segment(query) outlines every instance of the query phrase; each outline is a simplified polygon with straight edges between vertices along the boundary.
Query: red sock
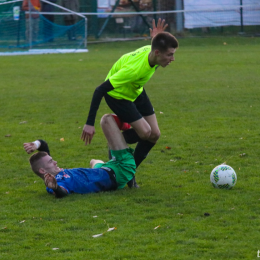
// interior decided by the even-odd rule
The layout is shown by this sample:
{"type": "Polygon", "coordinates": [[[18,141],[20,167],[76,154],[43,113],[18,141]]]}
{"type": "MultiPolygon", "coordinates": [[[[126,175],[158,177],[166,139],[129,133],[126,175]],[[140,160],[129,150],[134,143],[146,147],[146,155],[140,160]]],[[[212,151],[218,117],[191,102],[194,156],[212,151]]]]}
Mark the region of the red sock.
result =
{"type": "Polygon", "coordinates": [[[131,125],[125,122],[123,122],[123,124],[121,128],[121,130],[125,131],[126,130],[131,128],[131,125]]]}
{"type": "Polygon", "coordinates": [[[123,131],[128,129],[131,128],[131,125],[127,123],[123,122],[119,119],[117,115],[113,114],[112,115],[116,122],[120,130],[124,130],[123,131]]]}

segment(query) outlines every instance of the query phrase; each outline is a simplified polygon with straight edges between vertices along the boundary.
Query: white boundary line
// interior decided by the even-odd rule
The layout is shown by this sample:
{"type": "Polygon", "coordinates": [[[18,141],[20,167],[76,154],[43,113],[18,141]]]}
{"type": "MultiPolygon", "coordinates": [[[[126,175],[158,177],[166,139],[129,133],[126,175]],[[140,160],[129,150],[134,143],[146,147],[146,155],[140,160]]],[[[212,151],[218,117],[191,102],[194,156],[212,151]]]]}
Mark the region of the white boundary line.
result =
{"type": "Polygon", "coordinates": [[[0,56],[8,56],[25,55],[31,55],[48,54],[55,54],[72,53],[85,53],[89,51],[86,49],[32,49],[27,51],[22,51],[4,52],[0,52],[0,56]]]}

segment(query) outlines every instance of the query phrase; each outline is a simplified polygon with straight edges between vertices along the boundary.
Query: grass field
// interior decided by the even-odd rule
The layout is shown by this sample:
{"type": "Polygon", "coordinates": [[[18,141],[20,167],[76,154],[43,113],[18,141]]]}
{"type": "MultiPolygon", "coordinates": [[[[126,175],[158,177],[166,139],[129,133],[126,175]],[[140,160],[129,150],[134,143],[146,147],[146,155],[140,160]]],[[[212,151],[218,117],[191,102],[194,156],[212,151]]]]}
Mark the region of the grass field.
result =
{"type": "Polygon", "coordinates": [[[99,125],[100,116],[110,111],[103,100],[98,113],[96,123],[96,134],[90,146],[85,146],[80,139],[82,128],[86,120],[94,89],[102,82],[113,63],[123,54],[150,43],[149,41],[127,42],[93,45],[88,45],[89,53],[29,56],[1,57],[0,106],[1,111],[0,130],[1,171],[0,178],[1,209],[0,222],[0,259],[35,259],[39,260],[100,259],[126,260],[131,259],[172,259],[189,260],[256,259],[260,245],[259,237],[260,219],[260,199],[259,188],[260,94],[259,82],[260,78],[260,38],[221,38],[179,39],[180,47],[175,55],[176,61],[165,69],[159,68],[145,87],[156,112],[161,132],[160,140],[135,174],[141,189],[124,189],[119,191],[87,195],[74,194],[60,200],[46,193],[43,181],[31,172],[28,162],[29,157],[22,148],[23,143],[41,138],[48,141],[53,157],[62,168],[87,167],[91,158],[107,160],[107,146],[99,125]],[[233,190],[214,190],[209,180],[211,169],[224,162],[236,169],[238,180],[233,190]],[[118,228],[95,239],[91,236],[105,232],[110,227],[118,228]]]}

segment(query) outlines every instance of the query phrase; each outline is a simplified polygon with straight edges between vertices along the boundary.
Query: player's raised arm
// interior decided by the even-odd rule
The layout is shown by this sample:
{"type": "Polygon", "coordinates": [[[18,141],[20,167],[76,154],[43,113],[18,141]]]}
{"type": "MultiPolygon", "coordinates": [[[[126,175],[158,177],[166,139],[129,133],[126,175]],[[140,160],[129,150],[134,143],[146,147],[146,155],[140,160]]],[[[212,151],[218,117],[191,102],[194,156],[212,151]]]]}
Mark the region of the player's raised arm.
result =
{"type": "Polygon", "coordinates": [[[156,36],[154,35],[156,35],[161,32],[162,32],[167,28],[168,24],[165,24],[165,20],[163,18],[163,21],[160,17],[158,20],[157,27],[155,21],[153,18],[152,24],[153,28],[149,28],[150,32],[151,39],[152,38],[156,36]]]}
{"type": "Polygon", "coordinates": [[[33,152],[38,148],[35,142],[31,142],[27,143],[24,143],[23,146],[25,151],[29,154],[33,152]]]}
{"type": "Polygon", "coordinates": [[[49,147],[46,141],[39,139],[33,142],[24,143],[23,146],[24,146],[24,150],[29,154],[35,151],[36,150],[46,152],[49,156],[50,154],[50,152],[49,147]]]}

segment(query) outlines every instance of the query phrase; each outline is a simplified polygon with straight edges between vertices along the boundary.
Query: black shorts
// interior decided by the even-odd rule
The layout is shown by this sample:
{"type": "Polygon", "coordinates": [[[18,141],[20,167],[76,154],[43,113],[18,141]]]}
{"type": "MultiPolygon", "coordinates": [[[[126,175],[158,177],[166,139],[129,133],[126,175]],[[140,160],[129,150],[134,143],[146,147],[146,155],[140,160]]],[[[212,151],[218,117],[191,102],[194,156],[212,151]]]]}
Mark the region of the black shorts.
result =
{"type": "Polygon", "coordinates": [[[140,119],[145,116],[149,116],[154,114],[154,110],[148,96],[147,95],[144,89],[143,91],[137,98],[134,102],[122,99],[116,99],[110,96],[106,93],[104,97],[105,97],[106,102],[110,109],[118,116],[120,120],[124,122],[131,123],[140,119]]]}

